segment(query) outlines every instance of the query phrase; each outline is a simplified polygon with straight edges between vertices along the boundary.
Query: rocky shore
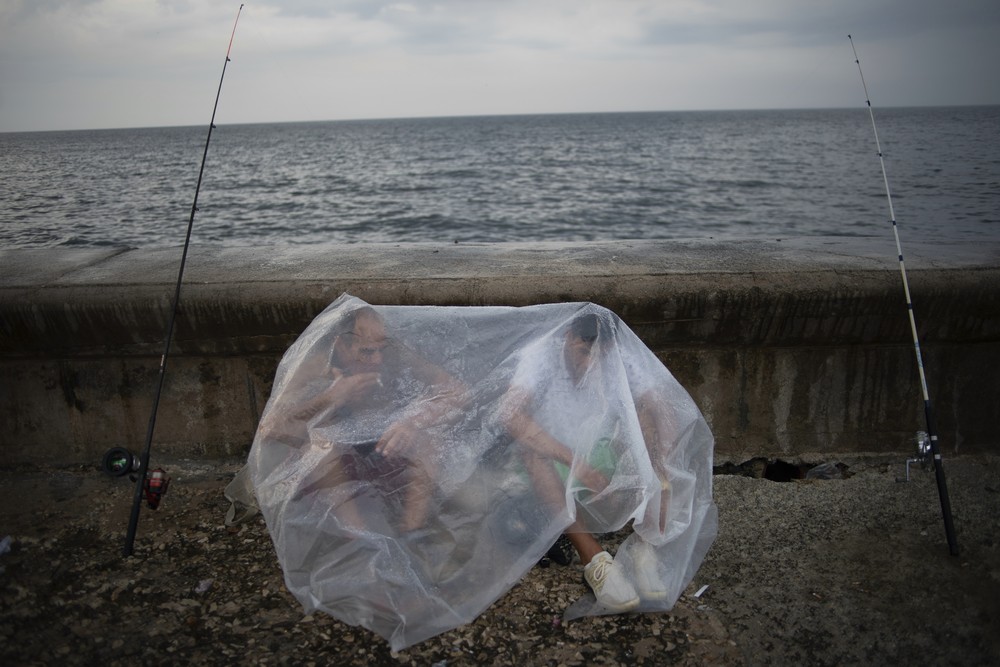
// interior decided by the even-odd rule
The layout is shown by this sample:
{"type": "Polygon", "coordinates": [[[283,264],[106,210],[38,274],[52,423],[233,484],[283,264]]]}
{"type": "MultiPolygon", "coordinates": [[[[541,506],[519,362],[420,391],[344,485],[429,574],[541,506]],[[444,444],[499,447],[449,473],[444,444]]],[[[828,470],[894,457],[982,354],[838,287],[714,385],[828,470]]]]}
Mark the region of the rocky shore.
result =
{"type": "Polygon", "coordinates": [[[537,567],[475,622],[394,654],[373,634],[322,615],[306,616],[285,588],[266,528],[259,516],[237,527],[225,527],[223,489],[241,464],[237,461],[153,461],[167,469],[173,480],[159,510],[143,510],[133,556],[121,557],[133,488],[126,478],[109,478],[92,467],[0,470],[0,663],[7,665],[267,664],[322,665],[560,665],[667,664],[692,665],[999,664],[1000,652],[996,621],[1000,612],[1000,457],[984,455],[947,456],[945,462],[960,555],[948,553],[933,472],[914,465],[909,482],[900,484],[905,456],[839,460],[842,479],[775,482],[751,474],[716,474],[713,485],[720,510],[720,534],[695,580],[671,613],[598,617],[562,622],[562,611],[583,592],[580,565],[537,567]]]}

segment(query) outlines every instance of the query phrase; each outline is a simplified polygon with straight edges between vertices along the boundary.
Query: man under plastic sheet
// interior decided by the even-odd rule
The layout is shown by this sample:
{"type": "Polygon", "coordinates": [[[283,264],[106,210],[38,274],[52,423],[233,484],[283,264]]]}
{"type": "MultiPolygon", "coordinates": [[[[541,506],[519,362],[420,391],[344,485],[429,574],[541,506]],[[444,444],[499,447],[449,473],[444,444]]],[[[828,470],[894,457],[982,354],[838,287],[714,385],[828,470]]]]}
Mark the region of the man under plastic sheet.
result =
{"type": "Polygon", "coordinates": [[[693,401],[662,364],[612,312],[592,304],[570,303],[519,308],[372,306],[345,293],[315,319],[283,357],[246,466],[226,495],[259,507],[266,519],[288,587],[308,611],[322,610],[347,623],[372,629],[398,650],[471,621],[508,590],[567,532],[577,549],[594,594],[585,595],[566,611],[566,618],[631,610],[669,610],[693,576],[716,534],[717,518],[711,495],[712,435],[693,401]],[[618,531],[631,521],[633,530],[612,559],[590,534],[618,531]]]}

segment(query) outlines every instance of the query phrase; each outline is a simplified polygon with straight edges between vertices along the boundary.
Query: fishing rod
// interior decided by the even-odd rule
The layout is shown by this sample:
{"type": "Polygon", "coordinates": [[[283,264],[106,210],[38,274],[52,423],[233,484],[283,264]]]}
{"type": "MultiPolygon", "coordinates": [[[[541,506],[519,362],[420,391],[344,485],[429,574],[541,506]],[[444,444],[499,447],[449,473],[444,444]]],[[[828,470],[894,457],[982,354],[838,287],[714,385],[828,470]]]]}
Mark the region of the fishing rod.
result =
{"type": "Polygon", "coordinates": [[[241,4],[237,13],[226,54],[209,126],[185,239],[173,300],[172,307],[165,334],[165,347],[160,361],[158,381],[155,393],[143,451],[140,457],[133,503],[123,553],[126,558],[132,554],[143,496],[149,497],[151,507],[155,509],[159,499],[169,482],[162,470],[155,470],[153,478],[147,478],[150,454],[158,407],[163,387],[167,361],[169,354],[179,302],[183,275],[192,233],[195,215],[198,210],[197,204],[214,123],[227,65],[230,61],[230,53],[238,21],[244,5],[241,4]]]}
{"type": "Polygon", "coordinates": [[[895,241],[916,358],[917,365],[924,403],[924,410],[929,447],[933,462],[949,550],[952,555],[958,555],[959,551],[954,529],[950,504],[931,401],[929,394],[915,318],[898,230],[883,155],[878,137],[873,109],[855,45],[852,36],[848,35],[863,86],[872,126],[886,193],[891,223],[895,241]]]}

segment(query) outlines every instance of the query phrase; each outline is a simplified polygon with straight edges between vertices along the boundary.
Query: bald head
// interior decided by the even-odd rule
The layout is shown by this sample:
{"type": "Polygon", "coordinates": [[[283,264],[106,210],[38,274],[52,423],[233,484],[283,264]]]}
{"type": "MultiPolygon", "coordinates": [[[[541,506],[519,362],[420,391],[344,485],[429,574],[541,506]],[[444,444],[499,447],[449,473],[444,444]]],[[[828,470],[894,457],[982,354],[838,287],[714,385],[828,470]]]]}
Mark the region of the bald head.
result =
{"type": "Polygon", "coordinates": [[[379,372],[383,364],[383,351],[387,344],[385,325],[381,317],[372,308],[363,308],[351,313],[344,325],[344,330],[337,338],[334,345],[334,361],[337,366],[349,374],[379,372]]]}

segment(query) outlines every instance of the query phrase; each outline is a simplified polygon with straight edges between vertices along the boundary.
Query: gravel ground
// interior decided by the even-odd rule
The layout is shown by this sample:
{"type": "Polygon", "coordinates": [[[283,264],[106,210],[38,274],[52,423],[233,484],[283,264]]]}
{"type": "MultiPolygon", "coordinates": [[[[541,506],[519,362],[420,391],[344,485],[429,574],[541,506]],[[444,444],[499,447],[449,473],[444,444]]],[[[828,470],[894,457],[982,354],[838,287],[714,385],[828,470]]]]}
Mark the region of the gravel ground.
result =
{"type": "Polygon", "coordinates": [[[584,591],[579,564],[536,569],[474,622],[395,654],[377,636],[322,615],[306,616],[285,588],[266,529],[259,517],[232,529],[222,525],[227,504],[221,492],[240,462],[178,461],[165,465],[174,480],[159,510],[143,509],[133,557],[121,558],[133,486],[89,468],[0,471],[0,541],[9,536],[9,550],[0,555],[0,664],[130,665],[141,664],[450,665],[487,664],[514,665],[655,664],[701,665],[1000,664],[1000,521],[1000,456],[966,456],[945,459],[960,556],[949,555],[933,472],[915,467],[909,483],[897,483],[905,457],[844,460],[849,476],[838,480],[777,482],[737,474],[715,475],[714,488],[720,511],[720,534],[695,580],[670,613],[609,616],[561,622],[561,612],[584,591]]]}

